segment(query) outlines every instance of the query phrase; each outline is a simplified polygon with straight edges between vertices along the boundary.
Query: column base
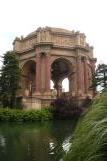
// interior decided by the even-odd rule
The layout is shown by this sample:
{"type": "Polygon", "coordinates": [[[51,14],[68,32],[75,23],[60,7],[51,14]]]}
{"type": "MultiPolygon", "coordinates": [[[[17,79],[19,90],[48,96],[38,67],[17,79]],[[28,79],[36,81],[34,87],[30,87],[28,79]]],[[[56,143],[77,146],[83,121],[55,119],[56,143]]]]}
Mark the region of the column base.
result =
{"type": "Polygon", "coordinates": [[[37,92],[34,92],[33,96],[37,98],[40,98],[41,94],[39,91],[35,91],[37,92]]]}
{"type": "Polygon", "coordinates": [[[51,99],[52,96],[51,91],[45,92],[40,92],[36,91],[33,95],[34,97],[42,99],[51,99]]]}

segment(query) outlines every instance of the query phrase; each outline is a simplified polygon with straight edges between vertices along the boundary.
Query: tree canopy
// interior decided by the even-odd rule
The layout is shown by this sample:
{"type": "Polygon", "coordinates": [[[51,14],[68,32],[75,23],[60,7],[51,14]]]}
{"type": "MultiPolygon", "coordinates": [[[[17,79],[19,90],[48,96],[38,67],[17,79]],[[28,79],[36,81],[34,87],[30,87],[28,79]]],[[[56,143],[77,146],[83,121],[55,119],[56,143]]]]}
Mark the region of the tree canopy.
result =
{"type": "Polygon", "coordinates": [[[95,73],[93,73],[92,78],[92,85],[89,87],[92,88],[96,91],[97,90],[98,91],[102,91],[100,92],[107,90],[107,64],[98,64],[97,68],[96,69],[95,73]]]}
{"type": "Polygon", "coordinates": [[[7,106],[12,108],[15,104],[17,90],[19,89],[19,83],[21,72],[20,68],[19,67],[19,63],[18,59],[16,55],[13,51],[9,51],[5,53],[3,57],[3,64],[1,69],[0,82],[0,99],[3,105],[3,107],[6,107],[7,106]]]}
{"type": "Polygon", "coordinates": [[[107,88],[107,65],[105,64],[99,64],[96,70],[96,76],[95,74],[96,78],[96,85],[101,87],[101,90],[106,90],[107,88]]]}

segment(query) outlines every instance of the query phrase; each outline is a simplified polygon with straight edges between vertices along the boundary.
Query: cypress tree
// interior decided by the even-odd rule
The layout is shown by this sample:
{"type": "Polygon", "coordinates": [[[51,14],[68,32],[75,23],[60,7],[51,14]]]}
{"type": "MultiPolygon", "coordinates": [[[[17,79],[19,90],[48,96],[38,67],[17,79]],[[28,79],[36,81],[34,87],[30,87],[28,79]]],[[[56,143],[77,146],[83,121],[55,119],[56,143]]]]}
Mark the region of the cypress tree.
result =
{"type": "Polygon", "coordinates": [[[19,63],[18,59],[16,55],[13,51],[8,51],[8,53],[7,51],[5,55],[4,53],[3,61],[3,65],[1,69],[0,80],[0,99],[2,103],[3,107],[7,107],[7,106],[11,108],[13,108],[15,106],[17,90],[21,87],[19,87],[19,83],[21,72],[21,71],[19,67],[19,63]]]}
{"type": "Polygon", "coordinates": [[[102,92],[103,91],[107,89],[107,65],[105,64],[99,64],[96,70],[96,79],[95,77],[96,81],[96,85],[101,87],[102,92]]]}

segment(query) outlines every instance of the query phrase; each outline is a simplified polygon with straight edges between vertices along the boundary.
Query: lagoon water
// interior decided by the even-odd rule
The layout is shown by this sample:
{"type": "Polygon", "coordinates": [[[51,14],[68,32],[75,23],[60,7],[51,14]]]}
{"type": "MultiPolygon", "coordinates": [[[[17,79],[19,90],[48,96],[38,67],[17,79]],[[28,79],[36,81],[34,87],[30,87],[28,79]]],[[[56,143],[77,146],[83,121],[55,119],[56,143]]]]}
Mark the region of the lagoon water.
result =
{"type": "Polygon", "coordinates": [[[63,161],[63,155],[69,150],[70,142],[70,138],[75,126],[75,122],[73,121],[51,121],[49,122],[45,122],[25,123],[0,123],[0,161],[63,161]]]}

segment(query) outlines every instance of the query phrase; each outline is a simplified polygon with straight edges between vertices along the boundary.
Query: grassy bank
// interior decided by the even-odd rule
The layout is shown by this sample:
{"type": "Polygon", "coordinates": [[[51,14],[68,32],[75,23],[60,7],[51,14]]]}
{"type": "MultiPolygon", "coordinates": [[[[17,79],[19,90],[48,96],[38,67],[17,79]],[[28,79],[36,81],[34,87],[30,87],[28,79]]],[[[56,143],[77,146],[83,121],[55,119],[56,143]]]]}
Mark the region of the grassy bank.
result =
{"type": "Polygon", "coordinates": [[[107,93],[103,93],[101,96],[97,96],[89,110],[85,116],[83,116],[79,122],[71,140],[71,146],[69,151],[67,155],[65,156],[64,161],[107,161],[107,93]]]}
{"type": "Polygon", "coordinates": [[[25,111],[21,110],[13,109],[4,108],[0,108],[0,121],[37,121],[41,120],[39,121],[46,120],[50,120],[52,119],[52,115],[49,111],[48,109],[36,110],[25,111]]]}

